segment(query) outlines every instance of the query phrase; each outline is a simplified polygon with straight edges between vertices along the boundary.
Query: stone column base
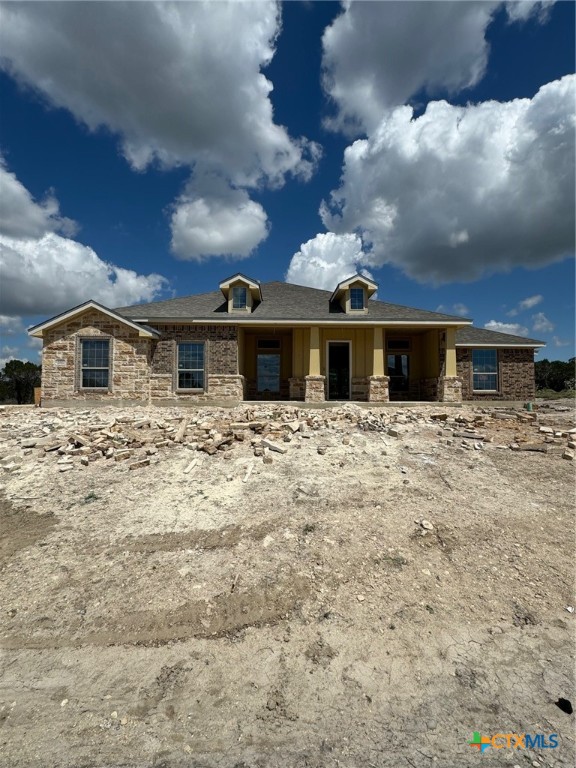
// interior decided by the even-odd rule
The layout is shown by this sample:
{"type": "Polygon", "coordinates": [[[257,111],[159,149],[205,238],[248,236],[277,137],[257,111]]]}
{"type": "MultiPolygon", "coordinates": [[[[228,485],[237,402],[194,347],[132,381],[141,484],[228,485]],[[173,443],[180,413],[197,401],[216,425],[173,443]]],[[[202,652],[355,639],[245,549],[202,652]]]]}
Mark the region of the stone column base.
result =
{"type": "Polygon", "coordinates": [[[368,396],[367,398],[369,402],[389,402],[389,376],[368,376],[368,396]]]}
{"type": "Polygon", "coordinates": [[[305,396],[305,381],[303,377],[293,377],[289,379],[289,400],[304,400],[305,396]]]}
{"type": "Polygon", "coordinates": [[[207,380],[207,394],[209,398],[224,398],[232,400],[244,400],[244,376],[238,375],[208,375],[207,380]]]}
{"type": "Polygon", "coordinates": [[[440,377],[438,381],[438,401],[445,402],[462,402],[462,380],[457,377],[440,377]]]}
{"type": "Polygon", "coordinates": [[[309,376],[311,375],[305,377],[305,396],[304,398],[305,402],[321,402],[325,401],[325,376],[309,376]]]}

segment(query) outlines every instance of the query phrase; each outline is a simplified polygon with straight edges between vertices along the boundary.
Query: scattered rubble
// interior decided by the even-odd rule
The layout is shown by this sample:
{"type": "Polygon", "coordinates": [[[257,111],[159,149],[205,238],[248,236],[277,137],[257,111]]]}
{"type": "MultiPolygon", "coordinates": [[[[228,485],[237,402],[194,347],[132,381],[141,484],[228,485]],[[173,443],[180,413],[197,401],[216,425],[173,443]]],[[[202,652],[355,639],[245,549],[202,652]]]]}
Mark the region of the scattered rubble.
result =
{"type": "MultiPolygon", "coordinates": [[[[59,472],[89,471],[94,464],[102,465],[110,461],[129,470],[143,469],[169,457],[171,449],[178,445],[213,458],[230,458],[230,451],[249,453],[266,464],[272,464],[271,452],[281,456],[299,448],[303,440],[317,439],[317,455],[330,457],[330,436],[338,433],[340,444],[354,450],[353,435],[363,431],[379,432],[383,438],[405,439],[417,430],[435,428],[438,442],[462,450],[510,449],[519,452],[539,452],[574,461],[576,428],[566,425],[566,405],[560,410],[543,407],[532,412],[505,407],[486,407],[468,404],[440,411],[437,404],[428,406],[370,408],[349,404],[320,409],[302,407],[298,404],[272,405],[253,403],[232,408],[158,409],[104,407],[96,409],[24,409],[8,406],[0,409],[0,469],[6,473],[24,473],[39,462],[54,462],[59,472]]],[[[191,461],[183,472],[189,473],[197,464],[191,461]]]]}

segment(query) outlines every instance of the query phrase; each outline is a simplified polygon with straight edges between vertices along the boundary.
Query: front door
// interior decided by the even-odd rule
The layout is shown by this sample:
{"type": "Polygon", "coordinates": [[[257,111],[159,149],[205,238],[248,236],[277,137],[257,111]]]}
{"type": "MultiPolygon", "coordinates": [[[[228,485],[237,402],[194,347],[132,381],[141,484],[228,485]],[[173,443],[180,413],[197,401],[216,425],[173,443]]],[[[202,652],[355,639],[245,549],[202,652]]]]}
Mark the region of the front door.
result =
{"type": "Polygon", "coordinates": [[[388,354],[387,364],[388,368],[389,383],[390,399],[407,399],[409,390],[409,356],[406,354],[388,354]]]}
{"type": "Polygon", "coordinates": [[[328,342],[328,399],[333,400],[350,400],[350,342],[328,342]]]}

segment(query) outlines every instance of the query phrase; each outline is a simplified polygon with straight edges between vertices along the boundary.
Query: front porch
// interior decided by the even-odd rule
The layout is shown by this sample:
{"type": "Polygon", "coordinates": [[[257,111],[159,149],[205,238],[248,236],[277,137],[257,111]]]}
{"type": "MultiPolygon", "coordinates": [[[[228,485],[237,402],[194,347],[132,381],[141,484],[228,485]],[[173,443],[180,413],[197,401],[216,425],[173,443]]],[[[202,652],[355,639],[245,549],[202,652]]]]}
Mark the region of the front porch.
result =
{"type": "Polygon", "coordinates": [[[462,386],[456,370],[455,328],[428,328],[342,327],[318,326],[285,328],[263,326],[259,328],[239,329],[238,348],[238,370],[244,381],[244,399],[251,400],[320,402],[462,402],[462,386]]]}

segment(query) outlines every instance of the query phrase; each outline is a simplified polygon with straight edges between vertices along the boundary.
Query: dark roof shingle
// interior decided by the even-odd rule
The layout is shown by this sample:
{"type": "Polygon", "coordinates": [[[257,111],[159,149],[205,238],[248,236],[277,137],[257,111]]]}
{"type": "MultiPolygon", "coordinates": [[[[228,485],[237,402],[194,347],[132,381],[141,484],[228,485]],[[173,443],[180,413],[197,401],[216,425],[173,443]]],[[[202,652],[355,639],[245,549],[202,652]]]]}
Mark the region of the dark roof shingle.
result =
{"type": "Polygon", "coordinates": [[[526,346],[536,346],[545,345],[545,342],[529,338],[478,328],[471,326],[459,328],[456,333],[456,343],[461,346],[470,345],[500,345],[517,346],[521,345],[526,346]]]}
{"type": "MultiPolygon", "coordinates": [[[[331,292],[303,286],[277,281],[261,284],[262,301],[256,305],[249,317],[250,320],[272,321],[277,320],[317,321],[338,319],[344,322],[380,321],[433,322],[471,322],[465,318],[373,300],[367,302],[368,313],[360,315],[347,315],[341,308],[339,304],[330,302],[331,292]]],[[[152,320],[185,318],[199,320],[223,319],[222,315],[227,315],[227,304],[221,292],[213,292],[139,305],[117,308],[117,312],[133,319],[144,318],[152,320]]],[[[239,316],[233,315],[233,322],[242,321],[239,316]]]]}

